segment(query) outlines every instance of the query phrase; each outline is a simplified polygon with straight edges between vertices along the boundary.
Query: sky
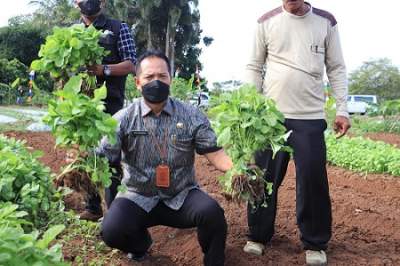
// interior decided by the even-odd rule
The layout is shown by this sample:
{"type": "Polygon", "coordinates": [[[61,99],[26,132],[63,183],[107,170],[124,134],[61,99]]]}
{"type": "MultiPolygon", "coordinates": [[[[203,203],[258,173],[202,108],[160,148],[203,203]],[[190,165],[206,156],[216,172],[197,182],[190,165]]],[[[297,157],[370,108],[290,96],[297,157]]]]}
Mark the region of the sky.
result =
{"type": "MultiPolygon", "coordinates": [[[[201,17],[201,25],[204,36],[210,36],[215,39],[210,47],[202,47],[203,51],[200,59],[203,64],[202,76],[207,78],[209,82],[222,81],[234,79],[241,80],[247,60],[257,19],[266,12],[280,5],[283,1],[279,0],[199,0],[199,6],[201,17]]],[[[400,1],[396,0],[365,1],[335,0],[310,0],[309,2],[315,7],[329,11],[335,16],[338,22],[339,29],[345,61],[349,72],[353,71],[362,65],[367,60],[385,57],[390,58],[395,65],[400,66],[400,35],[397,28],[400,24],[400,16],[398,12],[400,8],[400,1]]],[[[14,0],[3,6],[0,10],[0,26],[6,26],[8,18],[17,15],[32,12],[33,7],[28,5],[29,0],[14,0]]]]}

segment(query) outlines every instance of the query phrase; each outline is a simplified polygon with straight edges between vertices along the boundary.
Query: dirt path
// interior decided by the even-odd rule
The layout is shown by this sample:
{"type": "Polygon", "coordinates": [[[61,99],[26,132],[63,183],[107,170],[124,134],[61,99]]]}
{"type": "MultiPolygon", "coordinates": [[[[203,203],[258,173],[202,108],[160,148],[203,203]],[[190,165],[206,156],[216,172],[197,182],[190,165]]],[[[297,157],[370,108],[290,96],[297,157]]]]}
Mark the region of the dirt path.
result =
{"type": "MultiPolygon", "coordinates": [[[[328,249],[329,265],[400,265],[400,179],[396,179],[383,175],[370,175],[366,176],[348,171],[337,167],[328,166],[328,171],[333,210],[333,236],[328,249]]],[[[304,265],[305,261],[295,220],[295,188],[294,165],[290,164],[286,178],[280,190],[279,199],[279,208],[276,227],[276,234],[268,247],[265,255],[261,257],[250,256],[241,250],[246,240],[247,223],[245,205],[240,206],[226,200],[221,194],[216,178],[221,173],[212,168],[204,157],[198,157],[196,164],[197,177],[202,187],[221,203],[224,209],[229,226],[229,232],[226,251],[226,265],[240,266],[251,265],[304,265]]],[[[149,260],[140,264],[135,264],[126,260],[124,254],[118,254],[113,257],[112,265],[164,265],[202,265],[202,254],[196,238],[196,230],[179,230],[161,227],[151,229],[154,242],[149,260]]],[[[48,133],[9,133],[7,134],[19,138],[27,139],[29,145],[36,149],[41,149],[45,151],[45,156],[41,159],[55,171],[63,164],[64,151],[57,151],[53,150],[54,141],[48,133]]]]}

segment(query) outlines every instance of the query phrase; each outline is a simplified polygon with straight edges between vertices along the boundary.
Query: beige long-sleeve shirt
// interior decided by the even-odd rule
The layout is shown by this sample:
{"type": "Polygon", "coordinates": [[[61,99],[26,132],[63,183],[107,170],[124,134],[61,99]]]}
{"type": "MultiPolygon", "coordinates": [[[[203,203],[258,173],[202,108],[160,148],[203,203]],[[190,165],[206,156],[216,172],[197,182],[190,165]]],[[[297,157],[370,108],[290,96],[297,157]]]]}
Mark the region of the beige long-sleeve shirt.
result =
{"type": "Polygon", "coordinates": [[[336,100],[337,115],[348,116],[347,107],[347,76],[338,31],[337,23],[334,17],[328,12],[310,6],[310,10],[304,16],[297,16],[288,12],[282,7],[277,8],[265,14],[258,20],[253,47],[250,60],[246,68],[246,82],[255,84],[259,91],[276,101],[278,108],[288,119],[321,119],[325,117],[324,110],[325,98],[323,77],[325,69],[336,100]],[[264,70],[266,75],[263,77],[264,70]]]}

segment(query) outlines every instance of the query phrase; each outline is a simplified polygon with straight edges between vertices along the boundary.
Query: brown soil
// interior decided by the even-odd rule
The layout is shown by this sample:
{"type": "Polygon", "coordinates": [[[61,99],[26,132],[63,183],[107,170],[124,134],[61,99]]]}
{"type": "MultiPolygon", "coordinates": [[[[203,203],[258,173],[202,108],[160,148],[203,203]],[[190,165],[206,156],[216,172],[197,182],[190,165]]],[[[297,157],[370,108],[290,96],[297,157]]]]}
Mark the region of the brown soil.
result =
{"type": "MultiPolygon", "coordinates": [[[[333,210],[333,235],[328,251],[329,265],[400,265],[400,179],[396,179],[386,175],[364,175],[352,172],[336,167],[328,166],[328,170],[333,210]]],[[[265,254],[261,257],[251,256],[243,252],[242,248],[246,240],[247,223],[245,205],[240,205],[226,200],[220,192],[220,188],[216,179],[221,173],[213,168],[204,157],[198,157],[196,163],[197,177],[202,187],[220,203],[225,210],[225,214],[229,225],[226,253],[226,265],[305,265],[305,260],[295,219],[295,187],[294,166],[291,162],[284,182],[280,190],[279,199],[279,208],[276,225],[276,234],[268,246],[265,254]]],[[[122,253],[114,253],[110,255],[111,259],[106,265],[188,265],[202,265],[202,253],[197,241],[195,229],[181,230],[163,227],[156,227],[151,230],[154,242],[150,252],[150,258],[142,263],[129,262],[122,253]]],[[[22,139],[27,139],[28,144],[34,148],[43,150],[45,154],[42,161],[56,171],[64,164],[65,152],[53,149],[54,141],[48,133],[24,133],[12,132],[7,135],[22,139]]],[[[76,207],[82,203],[82,198],[74,197],[76,207]]],[[[67,259],[71,259],[71,251],[63,249],[67,259]]],[[[84,240],[76,239],[72,242],[78,247],[84,240]]],[[[88,256],[95,259],[97,254],[93,251],[88,256]]],[[[386,135],[379,135],[381,140],[386,140],[386,135]]]]}
{"type": "Polygon", "coordinates": [[[386,142],[387,143],[392,144],[398,147],[400,147],[400,135],[391,133],[368,133],[364,136],[373,140],[382,140],[386,142]]]}

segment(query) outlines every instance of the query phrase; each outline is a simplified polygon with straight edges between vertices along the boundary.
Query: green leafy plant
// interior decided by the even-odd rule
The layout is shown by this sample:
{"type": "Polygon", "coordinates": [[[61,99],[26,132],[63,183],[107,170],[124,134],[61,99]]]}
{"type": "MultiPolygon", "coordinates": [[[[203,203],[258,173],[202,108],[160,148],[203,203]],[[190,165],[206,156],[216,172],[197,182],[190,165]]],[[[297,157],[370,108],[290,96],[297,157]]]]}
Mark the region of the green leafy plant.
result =
{"type": "Polygon", "coordinates": [[[379,107],[378,110],[378,114],[379,114],[385,117],[390,116],[396,115],[400,115],[400,99],[395,99],[397,100],[392,100],[383,102],[379,107]]]}
{"type": "Polygon", "coordinates": [[[331,128],[332,130],[332,124],[333,126],[336,116],[336,100],[331,96],[327,98],[324,108],[326,116],[327,124],[330,130],[331,128]]]}
{"type": "Polygon", "coordinates": [[[69,148],[75,148],[77,152],[76,156],[60,175],[61,177],[74,170],[78,170],[89,175],[94,185],[101,187],[108,187],[111,183],[111,175],[106,158],[99,158],[94,151],[94,150],[103,136],[107,136],[112,142],[115,141],[115,130],[118,122],[108,114],[102,111],[105,109],[103,101],[106,97],[106,87],[103,86],[95,90],[93,99],[79,92],[83,84],[83,80],[81,76],[73,76],[65,85],[63,89],[53,93],[59,98],[56,100],[50,100],[49,103],[48,115],[42,120],[47,124],[51,126],[53,134],[56,136],[56,145],[69,148]]]}
{"type": "Polygon", "coordinates": [[[60,266],[69,265],[63,262],[63,256],[61,250],[61,245],[56,244],[49,248],[50,243],[65,229],[65,225],[55,225],[50,228],[39,237],[40,235],[39,231],[35,230],[29,233],[25,233],[22,226],[29,224],[29,222],[22,218],[27,215],[27,212],[16,210],[19,209],[18,205],[8,202],[4,203],[0,203],[0,265],[21,266],[39,265],[60,266]]]}
{"type": "Polygon", "coordinates": [[[385,173],[400,177],[400,150],[394,146],[380,141],[375,141],[359,137],[350,138],[345,136],[337,140],[333,134],[326,134],[327,155],[328,161],[332,164],[356,171],[368,173],[385,173]]]}
{"type": "Polygon", "coordinates": [[[353,116],[351,120],[352,124],[352,133],[356,135],[362,135],[365,133],[377,133],[381,132],[392,133],[400,133],[400,121],[397,116],[389,116],[385,118],[381,117],[373,117],[353,116]]]}
{"type": "Polygon", "coordinates": [[[127,77],[126,83],[125,88],[126,86],[125,93],[125,97],[127,101],[132,102],[133,100],[134,99],[142,96],[140,91],[137,89],[136,84],[134,78],[132,74],[129,74],[127,77]]]}
{"type": "Polygon", "coordinates": [[[62,211],[65,209],[62,201],[62,191],[56,191],[53,185],[54,176],[50,175],[50,169],[42,165],[37,159],[42,155],[39,151],[31,152],[24,146],[25,142],[17,140],[0,135],[0,202],[11,202],[19,205],[19,209],[27,212],[26,219],[30,222],[37,228],[43,228],[48,226],[48,224],[52,224],[54,220],[62,219],[62,211]]]}
{"type": "Polygon", "coordinates": [[[38,71],[49,72],[52,77],[65,80],[69,77],[76,74],[84,67],[88,65],[101,64],[101,60],[106,53],[105,49],[98,44],[102,33],[94,28],[93,26],[86,27],[80,23],[67,28],[63,28],[55,27],[52,35],[49,35],[46,39],[46,43],[42,45],[39,54],[40,59],[32,61],[31,68],[38,71]]]}
{"type": "Polygon", "coordinates": [[[254,166],[254,154],[258,151],[268,148],[272,150],[274,155],[281,150],[289,151],[288,147],[285,146],[285,142],[290,134],[283,125],[284,119],[283,114],[278,111],[273,100],[260,95],[254,87],[249,85],[243,85],[239,89],[229,93],[223,93],[218,97],[213,99],[213,108],[209,110],[209,114],[212,120],[212,125],[218,136],[218,145],[223,146],[234,162],[234,168],[223,176],[220,180],[227,192],[232,193],[234,198],[247,200],[252,204],[265,201],[267,197],[264,192],[266,187],[269,195],[272,190],[272,184],[267,184],[263,178],[263,170],[254,166]]]}
{"type": "Polygon", "coordinates": [[[103,193],[103,188],[111,184],[111,175],[106,158],[99,158],[94,151],[102,137],[107,136],[112,142],[117,123],[109,114],[104,113],[105,108],[103,100],[107,97],[107,90],[105,85],[97,88],[95,76],[90,76],[86,71],[86,66],[100,64],[103,58],[108,53],[99,44],[102,33],[91,26],[75,25],[68,28],[55,28],[54,33],[46,38],[46,42],[41,48],[39,53],[40,59],[32,62],[31,69],[49,72],[51,76],[58,79],[56,86],[58,90],[53,93],[57,98],[48,102],[48,115],[42,120],[51,127],[56,139],[56,145],[69,149],[67,155],[70,162],[57,178],[57,185],[71,187],[78,191],[82,189],[90,194],[98,190],[103,193]]]}
{"type": "Polygon", "coordinates": [[[194,75],[192,75],[190,79],[186,80],[182,78],[175,78],[172,80],[171,89],[171,96],[176,98],[182,101],[187,101],[192,98],[193,95],[195,95],[196,89],[193,85],[194,81],[194,75]]]}

